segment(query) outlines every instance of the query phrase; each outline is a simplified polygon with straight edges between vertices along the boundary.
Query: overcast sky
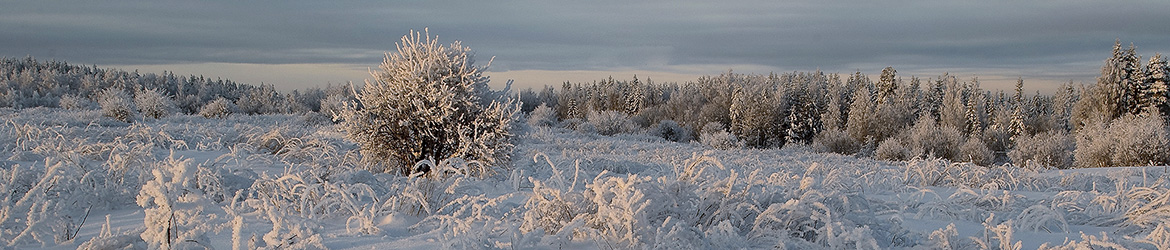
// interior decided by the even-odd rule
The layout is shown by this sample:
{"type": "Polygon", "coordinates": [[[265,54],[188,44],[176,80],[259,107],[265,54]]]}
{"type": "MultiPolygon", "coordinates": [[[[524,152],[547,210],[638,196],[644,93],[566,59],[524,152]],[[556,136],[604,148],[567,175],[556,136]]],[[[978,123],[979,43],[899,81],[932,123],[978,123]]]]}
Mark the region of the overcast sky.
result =
{"type": "Polygon", "coordinates": [[[255,84],[265,82],[287,89],[350,81],[362,82],[404,34],[426,28],[443,43],[458,40],[474,50],[480,64],[495,56],[489,74],[496,84],[511,78],[523,86],[592,81],[610,76],[626,80],[634,74],[657,81],[685,81],[722,72],[758,73],[820,70],[831,73],[849,73],[859,70],[875,78],[883,67],[894,66],[901,76],[935,77],[947,71],[965,81],[977,76],[987,86],[1009,83],[1022,76],[1030,89],[1047,90],[1057,83],[1070,81],[1092,83],[1115,40],[1134,44],[1145,59],[1159,52],[1170,53],[1170,1],[668,1],[104,1],[0,1],[0,56],[63,60],[72,63],[159,73],[166,69],[181,74],[199,74],[255,84]]]}

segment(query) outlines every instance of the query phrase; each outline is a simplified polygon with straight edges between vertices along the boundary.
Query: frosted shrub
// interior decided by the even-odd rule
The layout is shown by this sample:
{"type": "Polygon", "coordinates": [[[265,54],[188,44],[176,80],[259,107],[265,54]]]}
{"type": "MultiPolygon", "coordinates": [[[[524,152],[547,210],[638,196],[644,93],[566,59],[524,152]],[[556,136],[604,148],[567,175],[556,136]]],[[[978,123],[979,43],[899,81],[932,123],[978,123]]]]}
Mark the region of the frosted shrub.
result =
{"type": "Polygon", "coordinates": [[[1032,162],[1040,165],[1065,169],[1072,167],[1073,161],[1072,153],[1075,148],[1074,140],[1071,136],[1059,131],[1050,131],[1030,136],[1023,135],[1016,138],[1016,147],[1009,152],[1009,156],[1015,165],[1020,166],[1025,166],[1027,162],[1032,162]]]}
{"type": "Polygon", "coordinates": [[[672,120],[663,120],[651,127],[648,134],[663,138],[670,141],[679,142],[687,142],[692,140],[691,131],[681,126],[676,122],[672,120]]]}
{"type": "Polygon", "coordinates": [[[164,95],[157,90],[151,89],[147,89],[137,93],[134,98],[134,102],[140,112],[144,117],[156,119],[168,116],[178,111],[178,109],[174,101],[169,97],[164,95]]]}
{"type": "Polygon", "coordinates": [[[137,109],[134,103],[128,94],[120,89],[110,88],[98,93],[97,99],[102,111],[104,115],[124,122],[132,122],[137,115],[136,111],[137,109]]]}
{"type": "Polygon", "coordinates": [[[626,114],[616,111],[591,111],[587,115],[587,121],[594,129],[596,133],[609,136],[621,133],[629,133],[635,129],[635,125],[626,114]]]}
{"type": "Polygon", "coordinates": [[[908,143],[916,156],[935,158],[942,158],[950,160],[956,160],[959,155],[959,148],[962,142],[962,133],[956,128],[949,126],[938,126],[931,119],[925,118],[920,120],[914,126],[910,132],[908,143]]]}
{"type": "Polygon", "coordinates": [[[900,161],[908,160],[911,156],[911,151],[902,144],[901,140],[893,137],[881,142],[876,149],[874,157],[881,160],[900,161]]]}
{"type": "Polygon", "coordinates": [[[967,141],[962,144],[959,149],[960,153],[958,160],[969,162],[982,166],[990,166],[994,160],[994,152],[991,151],[983,141],[976,137],[970,137],[967,141]]]}
{"type": "Polygon", "coordinates": [[[728,149],[741,148],[744,146],[742,142],[738,140],[735,136],[729,132],[724,130],[720,124],[716,122],[712,122],[705,125],[702,133],[699,138],[701,143],[706,146],[718,149],[728,149]]]}
{"type": "Polygon", "coordinates": [[[486,68],[475,66],[471,50],[456,42],[449,45],[442,45],[428,35],[413,33],[402,38],[397,53],[388,53],[378,72],[372,72],[374,81],[367,81],[364,88],[356,97],[357,101],[343,110],[341,127],[346,131],[348,137],[359,145],[364,159],[385,171],[410,176],[416,171],[409,166],[422,160],[456,158],[479,162],[479,169],[468,171],[474,175],[485,174],[489,169],[484,166],[495,166],[506,161],[513,147],[511,143],[513,120],[519,109],[515,101],[502,94],[495,93],[488,88],[488,77],[482,75],[486,68]]]}
{"type": "Polygon", "coordinates": [[[345,103],[350,101],[347,96],[341,95],[330,95],[320,101],[320,108],[319,112],[329,117],[335,121],[339,121],[339,116],[345,108],[345,103]]]}
{"type": "Polygon", "coordinates": [[[208,118],[225,118],[231,114],[235,112],[235,105],[229,101],[221,97],[217,99],[208,103],[202,107],[199,111],[199,115],[208,118]]]}
{"type": "Polygon", "coordinates": [[[529,126],[536,127],[552,127],[557,124],[557,120],[555,110],[546,105],[542,105],[537,107],[531,112],[529,114],[527,122],[529,126]]]}
{"type": "Polygon", "coordinates": [[[1110,166],[1111,157],[1115,141],[1111,138],[1109,138],[1108,123],[1104,121],[1097,120],[1088,122],[1081,126],[1077,132],[1076,139],[1076,149],[1074,152],[1074,156],[1076,167],[1082,168],[1110,166]]]}
{"type": "Polygon", "coordinates": [[[817,149],[822,152],[831,152],[841,154],[850,155],[856,153],[860,150],[861,145],[844,131],[839,129],[827,129],[816,135],[813,140],[813,148],[817,149]]]}
{"type": "Polygon", "coordinates": [[[62,96],[59,102],[59,107],[66,109],[73,110],[86,110],[91,109],[95,106],[93,102],[86,98],[75,95],[66,95],[62,96]]]}
{"type": "Polygon", "coordinates": [[[183,160],[176,159],[172,157],[152,170],[154,178],[144,185],[137,197],[137,204],[145,209],[144,223],[147,228],[141,235],[143,240],[154,248],[163,249],[181,249],[195,247],[209,248],[211,243],[205,234],[222,230],[217,225],[219,206],[206,197],[198,179],[199,167],[189,159],[183,160]]]}
{"type": "Polygon", "coordinates": [[[1098,121],[1085,124],[1078,132],[1076,140],[1076,150],[1074,155],[1077,167],[1137,166],[1154,165],[1164,164],[1170,161],[1170,135],[1167,131],[1161,117],[1156,115],[1142,116],[1126,115],[1110,123],[1098,121]]]}
{"type": "Polygon", "coordinates": [[[1113,166],[1134,166],[1161,165],[1170,161],[1170,139],[1162,118],[1156,115],[1137,116],[1128,115],[1114,121],[1110,126],[1110,131],[1116,144],[1112,160],[1113,166]]]}

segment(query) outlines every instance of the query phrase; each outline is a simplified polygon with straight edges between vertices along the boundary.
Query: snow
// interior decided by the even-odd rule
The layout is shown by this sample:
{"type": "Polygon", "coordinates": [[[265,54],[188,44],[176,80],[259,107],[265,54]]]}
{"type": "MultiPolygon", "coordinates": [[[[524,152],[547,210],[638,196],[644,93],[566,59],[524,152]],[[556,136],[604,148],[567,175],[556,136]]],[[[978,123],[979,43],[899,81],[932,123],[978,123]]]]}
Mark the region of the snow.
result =
{"type": "MultiPolygon", "coordinates": [[[[1166,249],[1170,217],[1170,166],[1056,170],[1007,166],[987,167],[929,159],[891,162],[811,151],[809,147],[793,144],[781,149],[715,149],[696,142],[680,143],[635,133],[606,136],[537,126],[518,131],[511,162],[484,177],[462,175],[456,170],[441,178],[406,177],[365,171],[356,145],[344,139],[337,125],[311,123],[299,115],[231,115],[222,120],[182,114],[126,124],[90,111],[38,108],[0,112],[0,176],[6,180],[0,187],[7,195],[0,198],[0,245],[10,248],[78,249],[87,246],[154,248],[167,240],[166,224],[152,223],[172,216],[189,219],[173,224],[171,237],[188,247],[234,248],[423,249],[449,248],[556,249],[666,248],[671,249],[783,248],[796,249],[932,249],[952,246],[960,249],[1101,246],[1120,246],[1132,249],[1166,249]]],[[[458,169],[461,161],[450,159],[436,164],[458,169]]]]}

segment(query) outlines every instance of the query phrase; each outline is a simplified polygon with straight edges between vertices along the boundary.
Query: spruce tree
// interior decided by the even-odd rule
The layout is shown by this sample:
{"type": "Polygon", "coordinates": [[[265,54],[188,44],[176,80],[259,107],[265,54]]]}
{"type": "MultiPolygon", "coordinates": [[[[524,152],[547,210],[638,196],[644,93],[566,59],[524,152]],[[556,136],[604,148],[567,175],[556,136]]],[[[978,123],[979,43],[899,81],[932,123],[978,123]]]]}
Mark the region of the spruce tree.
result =
{"type": "Polygon", "coordinates": [[[1146,88],[1142,94],[1143,98],[1142,108],[1143,112],[1151,113],[1156,112],[1165,117],[1170,114],[1170,106],[1167,105],[1170,100],[1170,66],[1160,53],[1150,58],[1143,71],[1143,77],[1142,81],[1146,88]]]}

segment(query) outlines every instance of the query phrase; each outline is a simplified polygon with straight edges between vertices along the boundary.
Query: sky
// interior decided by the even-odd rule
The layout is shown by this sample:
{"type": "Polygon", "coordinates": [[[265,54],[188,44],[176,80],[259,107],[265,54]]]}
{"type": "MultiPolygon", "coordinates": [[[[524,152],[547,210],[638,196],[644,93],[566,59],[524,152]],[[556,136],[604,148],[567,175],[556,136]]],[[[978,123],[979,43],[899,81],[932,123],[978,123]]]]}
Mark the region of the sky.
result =
{"type": "Polygon", "coordinates": [[[60,60],[71,63],[145,72],[205,75],[253,84],[268,83],[287,90],[348,82],[363,82],[402,37],[412,31],[426,30],[443,44],[458,41],[474,51],[478,64],[491,63],[487,74],[495,87],[512,78],[518,88],[599,80],[612,76],[617,79],[649,78],[657,82],[683,82],[724,72],[766,74],[770,72],[816,71],[845,74],[860,71],[875,79],[883,67],[893,66],[902,77],[932,78],[947,72],[965,81],[977,77],[985,88],[1011,89],[1017,78],[1023,78],[1027,90],[1048,91],[1065,82],[1093,84],[1115,41],[1134,45],[1145,60],[1157,53],[1170,53],[1170,1],[899,1],[545,1],[78,1],[0,1],[0,56],[60,60]]]}

